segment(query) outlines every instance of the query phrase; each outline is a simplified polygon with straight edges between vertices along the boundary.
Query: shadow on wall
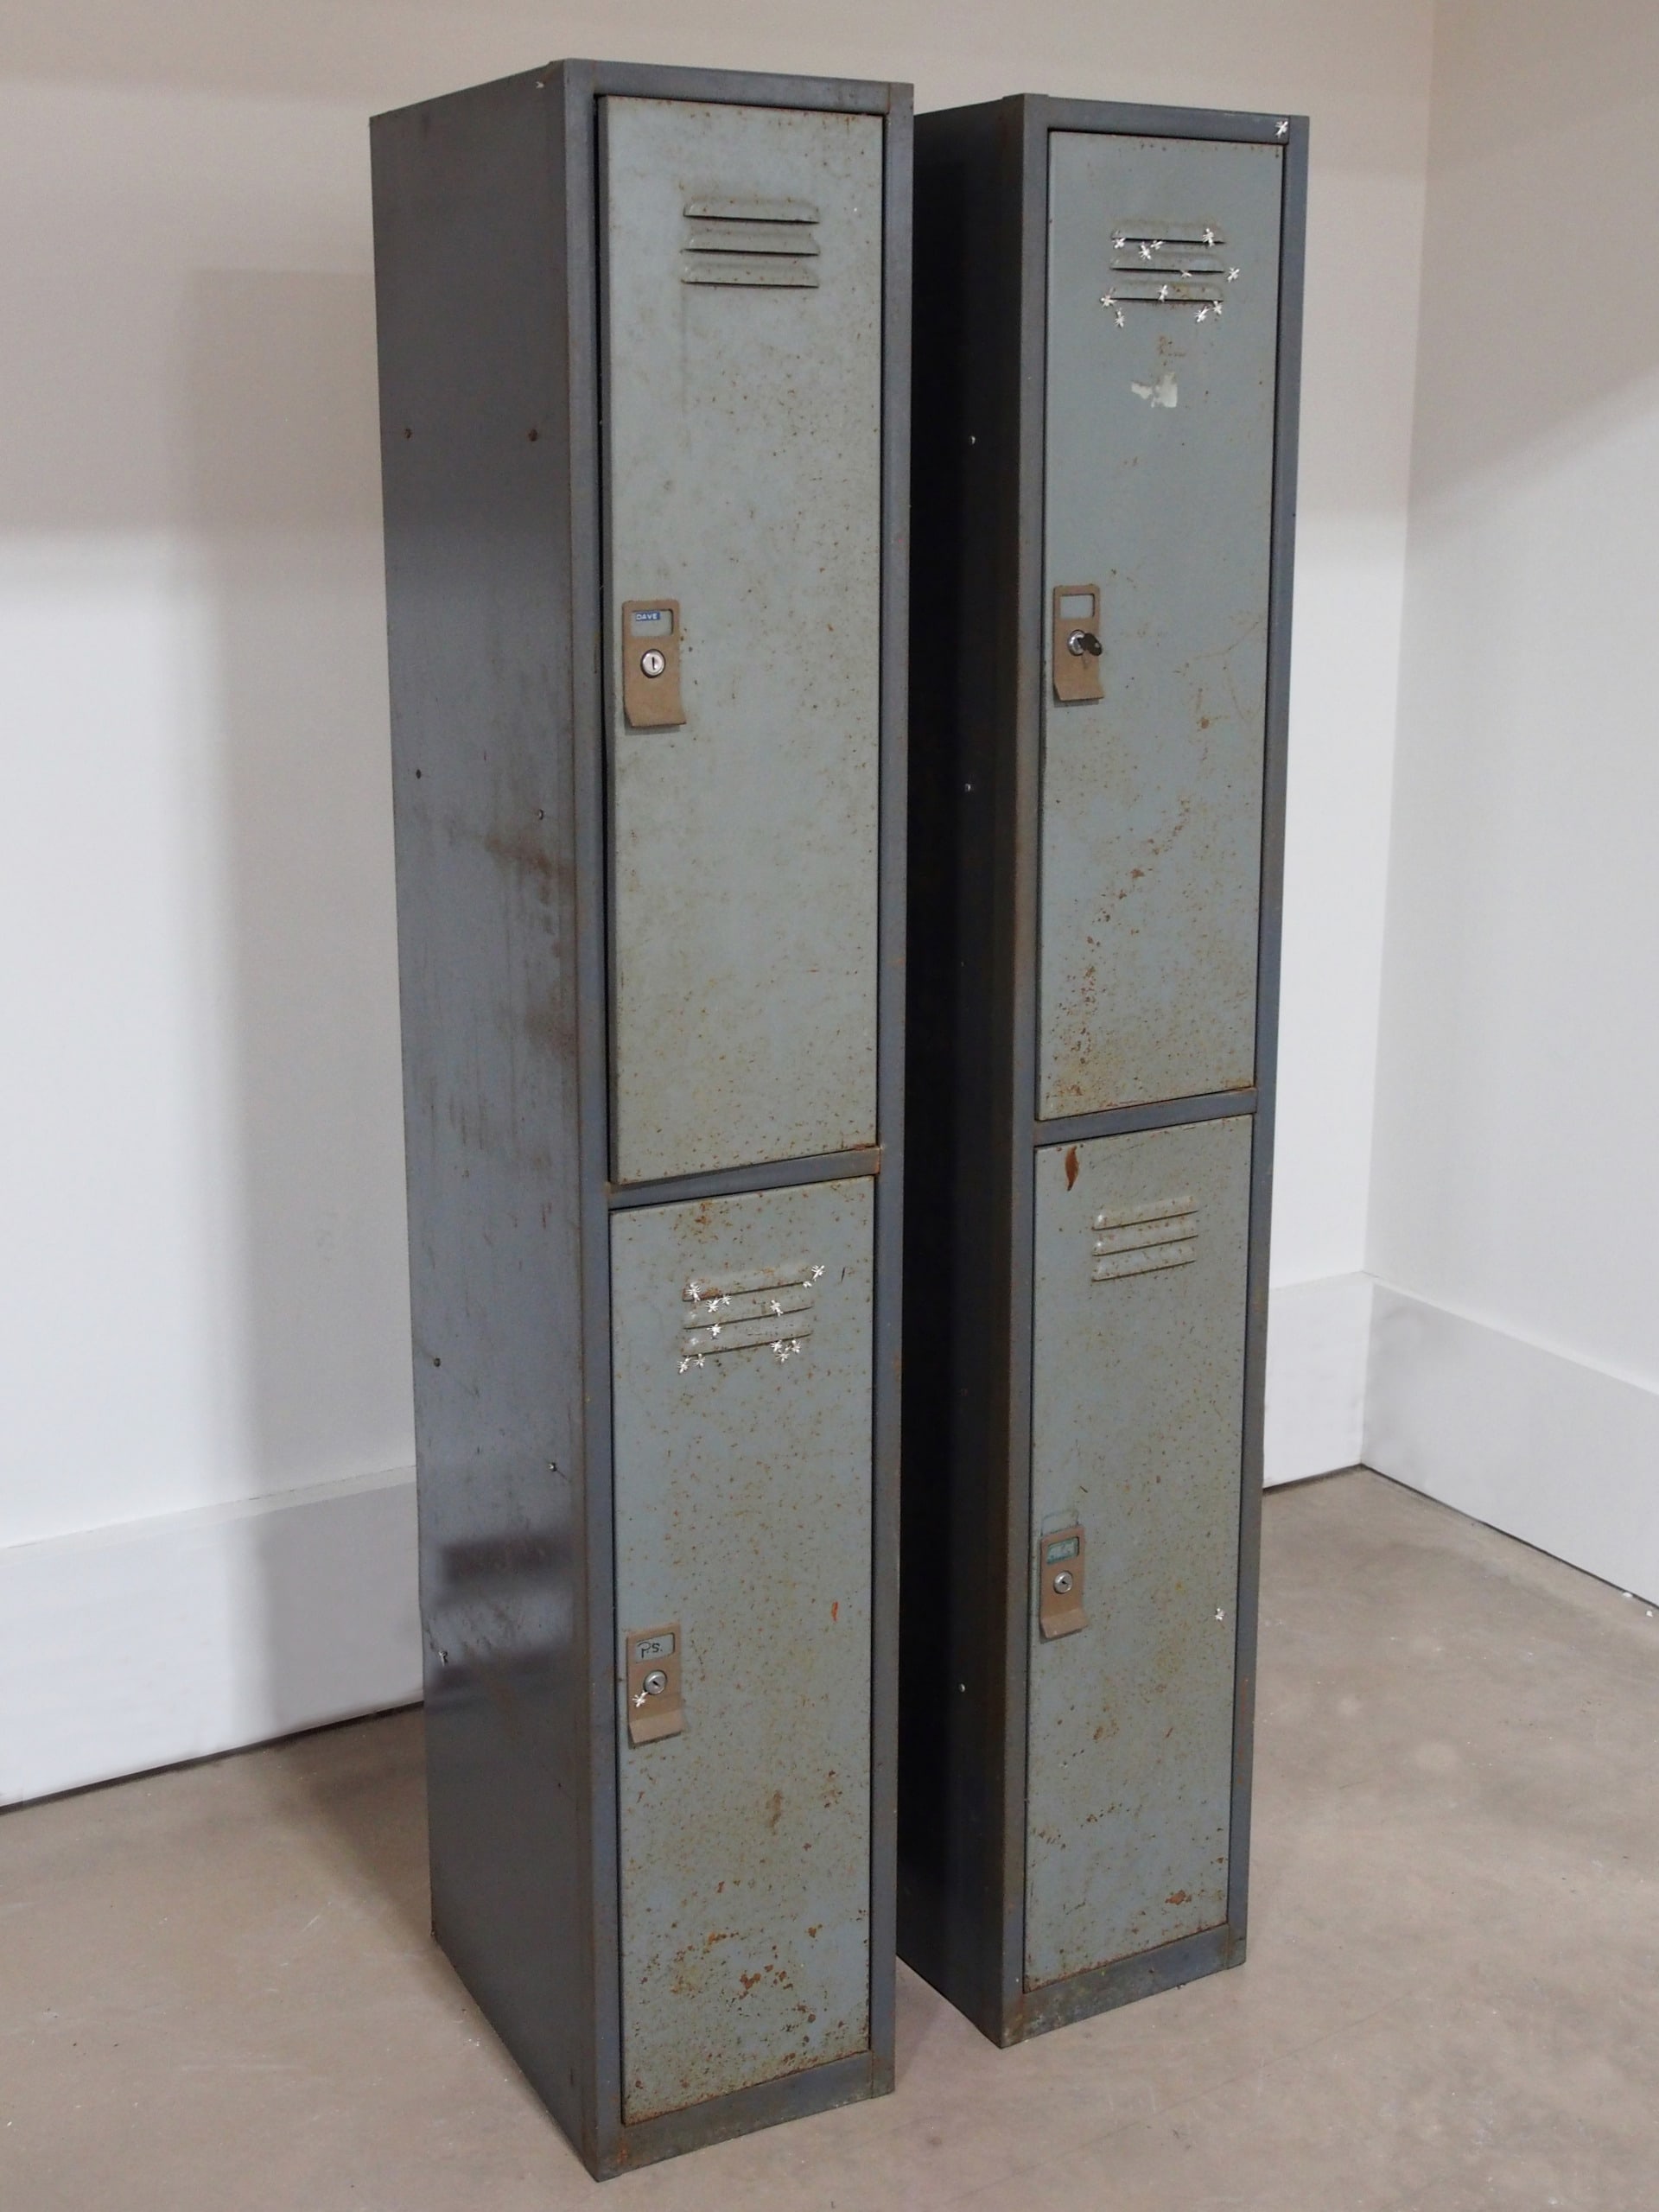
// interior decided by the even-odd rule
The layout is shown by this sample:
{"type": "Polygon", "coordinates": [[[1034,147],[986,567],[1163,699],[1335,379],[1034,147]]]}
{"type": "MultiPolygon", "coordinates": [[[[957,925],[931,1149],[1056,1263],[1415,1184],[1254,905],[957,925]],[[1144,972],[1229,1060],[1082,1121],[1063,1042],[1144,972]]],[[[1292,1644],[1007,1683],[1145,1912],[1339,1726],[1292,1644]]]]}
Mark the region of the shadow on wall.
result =
{"type": "MultiPolygon", "coordinates": [[[[241,1299],[238,1422],[260,1491],[328,1482],[413,1459],[372,291],[368,276],[206,270],[190,280],[181,479],[213,633],[208,642],[220,780],[213,910],[223,918],[218,973],[228,991],[233,1267],[241,1299]]],[[[283,1514],[261,1527],[265,1688],[276,1730],[328,1717],[343,1624],[360,1618],[364,1649],[344,1710],[363,1709],[365,1675],[385,1671],[387,1642],[409,1667],[415,1658],[412,1542],[390,1540],[408,1501],[382,1495],[351,1501],[386,1586],[342,1590],[283,1514]],[[315,1622],[329,1624],[321,1675],[315,1622]],[[386,1621],[407,1617],[408,1632],[388,1639],[386,1621]]],[[[394,1667],[384,1701],[418,1694],[394,1667]]],[[[346,1543],[342,1553],[360,1573],[362,1547],[346,1543]]]]}
{"type": "Polygon", "coordinates": [[[1428,224],[1426,236],[1414,496],[1433,498],[1550,439],[1602,434],[1607,419],[1652,408],[1652,391],[1638,391],[1659,370],[1659,290],[1649,257],[1631,245],[1654,199],[1654,146],[1659,133],[1659,13],[1648,0],[1594,0],[1588,8],[1563,11],[1550,0],[1443,0],[1438,13],[1428,224]]]}

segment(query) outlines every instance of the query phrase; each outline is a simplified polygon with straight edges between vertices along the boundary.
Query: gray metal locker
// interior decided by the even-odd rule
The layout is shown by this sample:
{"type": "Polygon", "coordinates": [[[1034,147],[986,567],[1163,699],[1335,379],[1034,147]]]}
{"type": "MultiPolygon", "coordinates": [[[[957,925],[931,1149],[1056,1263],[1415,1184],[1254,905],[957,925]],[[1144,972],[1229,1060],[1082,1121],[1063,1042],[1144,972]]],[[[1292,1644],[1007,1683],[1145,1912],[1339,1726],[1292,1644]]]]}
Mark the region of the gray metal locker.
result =
{"type": "Polygon", "coordinates": [[[904,488],[907,477],[910,106],[906,87],[567,62],[375,119],[373,156],[434,1923],[438,1940],[596,2176],[892,2087],[904,860],[904,488]]]}
{"type": "Polygon", "coordinates": [[[899,1814],[899,1952],[1001,2044],[1242,1960],[1244,1948],[1263,1361],[1306,147],[1303,121],[1022,98],[918,120],[912,517],[910,1114],[899,1814]]]}

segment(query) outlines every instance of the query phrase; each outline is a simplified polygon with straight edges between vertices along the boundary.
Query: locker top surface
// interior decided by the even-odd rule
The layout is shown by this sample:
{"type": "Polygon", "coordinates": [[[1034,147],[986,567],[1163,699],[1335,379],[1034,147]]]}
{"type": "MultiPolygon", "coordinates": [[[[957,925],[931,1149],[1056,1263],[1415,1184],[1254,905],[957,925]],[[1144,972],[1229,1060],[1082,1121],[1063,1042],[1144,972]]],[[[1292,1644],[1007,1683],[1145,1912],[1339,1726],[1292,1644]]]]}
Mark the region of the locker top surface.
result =
{"type": "Polygon", "coordinates": [[[532,79],[543,89],[559,80],[596,99],[610,95],[908,118],[913,108],[913,88],[907,83],[699,68],[566,57],[500,79],[412,102],[372,118],[372,125],[391,117],[427,110],[447,99],[467,99],[497,85],[532,79]]]}
{"type": "Polygon", "coordinates": [[[1090,131],[1304,146],[1310,119],[1297,113],[1204,109],[1023,92],[951,109],[925,111],[928,121],[944,115],[987,116],[996,111],[1021,115],[1033,129],[1090,131]]]}

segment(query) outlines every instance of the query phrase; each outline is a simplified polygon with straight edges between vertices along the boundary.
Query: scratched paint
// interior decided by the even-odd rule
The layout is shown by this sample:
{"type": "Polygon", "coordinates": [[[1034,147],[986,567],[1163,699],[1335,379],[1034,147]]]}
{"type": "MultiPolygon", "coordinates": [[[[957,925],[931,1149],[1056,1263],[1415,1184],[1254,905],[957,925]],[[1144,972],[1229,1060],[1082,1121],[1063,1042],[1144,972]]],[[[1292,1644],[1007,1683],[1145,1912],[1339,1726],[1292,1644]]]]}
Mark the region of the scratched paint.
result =
{"type": "Polygon", "coordinates": [[[1276,277],[1282,154],[1279,147],[1059,133],[1052,134],[1045,586],[1100,584],[1103,700],[1060,704],[1046,684],[1041,828],[1039,1095],[1043,1117],[1249,1085],[1253,1077],[1277,310],[1276,277]],[[1199,322],[1191,301],[1133,298],[1111,313],[1116,228],[1142,210],[1168,210],[1194,238],[1218,230],[1238,279],[1205,280],[1205,292],[1225,292],[1225,315],[1199,322]]]}
{"type": "Polygon", "coordinates": [[[875,1141],[880,647],[882,123],[880,118],[613,99],[607,102],[607,651],[614,669],[620,606],[661,594],[681,602],[683,728],[632,731],[616,699],[611,730],[613,1144],[618,1179],[629,1181],[851,1148],[875,1141]],[[683,282],[688,240],[703,233],[684,209],[730,201],[800,203],[817,211],[810,287],[683,282]]]}
{"type": "Polygon", "coordinates": [[[1080,1633],[1046,1643],[1032,1627],[1028,1770],[1027,1977],[1036,1986],[1218,1924],[1226,1917],[1251,1122],[1243,1117],[1095,1141],[1063,1154],[1057,1147],[1038,1152],[1033,1396],[1033,1560],[1042,1533],[1080,1522],[1088,1545],[1087,1625],[1080,1633]],[[1187,1209],[1191,1258],[1180,1265],[1106,1281],[1095,1276],[1100,1223],[1166,1213],[1172,1202],[1187,1209]]]}
{"type": "Polygon", "coordinates": [[[635,1749],[620,1728],[619,1768],[625,2117],[631,2122],[868,2048],[873,1184],[850,1181],[620,1213],[613,1217],[617,1592],[620,1632],[681,1624],[684,1728],[681,1735],[635,1749]],[[687,1287],[814,1269],[812,1328],[786,1360],[764,1339],[687,1366],[682,1349],[687,1287]]]}

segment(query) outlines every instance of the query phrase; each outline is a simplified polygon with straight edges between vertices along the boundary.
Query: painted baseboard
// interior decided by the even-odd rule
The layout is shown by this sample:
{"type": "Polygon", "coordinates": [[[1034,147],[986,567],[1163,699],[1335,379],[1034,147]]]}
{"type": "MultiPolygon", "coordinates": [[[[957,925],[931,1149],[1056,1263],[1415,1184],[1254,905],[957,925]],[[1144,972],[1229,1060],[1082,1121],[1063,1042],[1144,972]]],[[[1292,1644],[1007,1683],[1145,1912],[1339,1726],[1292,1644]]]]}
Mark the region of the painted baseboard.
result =
{"type": "Polygon", "coordinates": [[[237,1747],[417,1699],[421,1691],[414,1470],[404,1469],[232,1506],[170,1515],[0,1551],[0,1803],[18,1802],[237,1747]]]}
{"type": "Polygon", "coordinates": [[[1270,1293],[1265,1409],[1264,1480],[1269,1486],[1352,1466],[1361,1459],[1373,1281],[1368,1274],[1355,1274],[1273,1287],[1270,1293]]]}
{"type": "Polygon", "coordinates": [[[1379,1283],[1373,1301],[1363,1458],[1375,1469],[1649,1601],[1659,1599],[1659,1392],[1379,1283]]]}
{"type": "MultiPolygon", "coordinates": [[[[0,1803],[13,1802],[242,1746],[419,1697],[414,1472],[407,1469],[238,1505],[184,1513],[0,1551],[0,1803]]],[[[1282,1483],[1364,1463],[1649,1600],[1659,1598],[1659,1393],[1354,1274],[1275,1287],[1269,1304],[1265,1479],[1282,1483]]]]}

